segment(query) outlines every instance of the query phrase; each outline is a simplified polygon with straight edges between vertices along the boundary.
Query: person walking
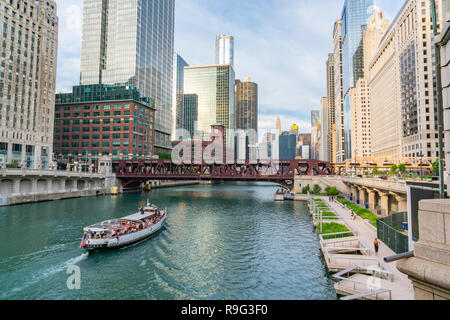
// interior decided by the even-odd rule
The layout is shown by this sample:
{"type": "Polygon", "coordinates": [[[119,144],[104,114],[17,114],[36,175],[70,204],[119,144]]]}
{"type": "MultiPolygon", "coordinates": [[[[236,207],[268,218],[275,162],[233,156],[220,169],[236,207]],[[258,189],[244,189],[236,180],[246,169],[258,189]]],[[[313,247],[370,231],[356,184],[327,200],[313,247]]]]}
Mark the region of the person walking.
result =
{"type": "Polygon", "coordinates": [[[376,237],[373,243],[374,244],[375,252],[376,256],[378,256],[378,254],[380,242],[376,237]]]}

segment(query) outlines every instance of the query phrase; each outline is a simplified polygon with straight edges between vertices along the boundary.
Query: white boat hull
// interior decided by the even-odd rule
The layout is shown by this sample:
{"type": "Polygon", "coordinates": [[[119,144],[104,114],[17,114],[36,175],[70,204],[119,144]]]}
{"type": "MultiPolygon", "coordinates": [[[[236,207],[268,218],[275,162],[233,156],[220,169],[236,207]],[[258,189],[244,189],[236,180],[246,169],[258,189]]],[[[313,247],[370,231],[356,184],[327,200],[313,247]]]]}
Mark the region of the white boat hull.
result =
{"type": "Polygon", "coordinates": [[[157,223],[145,229],[138,231],[134,233],[123,235],[118,238],[100,239],[89,239],[83,248],[89,251],[101,250],[122,248],[142,241],[150,237],[154,234],[158,232],[164,225],[167,217],[167,215],[163,215],[165,216],[157,223]]]}

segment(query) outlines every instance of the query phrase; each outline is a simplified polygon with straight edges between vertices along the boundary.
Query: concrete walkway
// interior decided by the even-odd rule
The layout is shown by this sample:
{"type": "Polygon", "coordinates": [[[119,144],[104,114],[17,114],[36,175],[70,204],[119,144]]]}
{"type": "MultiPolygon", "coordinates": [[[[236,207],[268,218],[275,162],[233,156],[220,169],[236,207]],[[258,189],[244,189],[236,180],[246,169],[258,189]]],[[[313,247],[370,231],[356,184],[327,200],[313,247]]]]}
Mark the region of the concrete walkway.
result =
{"type": "MultiPolygon", "coordinates": [[[[351,211],[336,201],[331,203],[327,197],[321,197],[322,200],[339,216],[343,219],[345,223],[358,233],[359,238],[370,248],[370,257],[376,257],[373,242],[377,235],[376,229],[370,227],[364,220],[358,218],[354,220],[351,219],[351,211]]],[[[396,266],[397,262],[387,264],[394,276],[393,286],[388,289],[392,289],[392,300],[414,300],[414,291],[412,283],[406,275],[397,270],[396,266]]],[[[396,253],[383,243],[381,242],[377,259],[378,258],[382,262],[384,257],[396,255],[396,253]]]]}

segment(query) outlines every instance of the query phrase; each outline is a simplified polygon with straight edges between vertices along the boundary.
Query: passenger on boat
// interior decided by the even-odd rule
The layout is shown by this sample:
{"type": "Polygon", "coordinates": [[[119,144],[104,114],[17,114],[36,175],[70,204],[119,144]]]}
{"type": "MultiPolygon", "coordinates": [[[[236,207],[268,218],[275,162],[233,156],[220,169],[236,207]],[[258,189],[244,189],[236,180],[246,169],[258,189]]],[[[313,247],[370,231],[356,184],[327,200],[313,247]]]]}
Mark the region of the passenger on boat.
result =
{"type": "Polygon", "coordinates": [[[144,209],[142,206],[140,209],[140,212],[143,216],[145,213],[144,209]]]}

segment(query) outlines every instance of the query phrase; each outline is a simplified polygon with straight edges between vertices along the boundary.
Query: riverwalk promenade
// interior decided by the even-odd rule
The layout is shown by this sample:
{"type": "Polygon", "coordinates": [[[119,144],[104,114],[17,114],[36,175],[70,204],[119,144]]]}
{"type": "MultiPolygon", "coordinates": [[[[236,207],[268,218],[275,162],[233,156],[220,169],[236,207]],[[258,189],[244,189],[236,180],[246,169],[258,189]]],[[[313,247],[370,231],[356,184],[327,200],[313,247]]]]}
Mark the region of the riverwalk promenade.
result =
{"type": "MultiPolygon", "coordinates": [[[[342,221],[358,234],[359,240],[365,243],[369,249],[367,256],[371,258],[376,259],[382,264],[385,264],[382,258],[395,255],[396,253],[383,243],[381,242],[379,249],[378,256],[375,253],[373,242],[377,235],[376,229],[370,225],[366,221],[359,217],[355,219],[351,219],[351,210],[345,207],[337,201],[330,201],[328,197],[314,197],[319,198],[327,204],[342,221]]],[[[397,268],[397,262],[391,262],[393,263],[386,264],[393,275],[393,281],[381,280],[380,284],[383,288],[391,290],[391,296],[392,300],[414,300],[414,292],[412,283],[405,274],[401,273],[397,268]]],[[[368,279],[368,275],[356,274],[352,276],[352,280],[363,281],[368,279]]]]}

